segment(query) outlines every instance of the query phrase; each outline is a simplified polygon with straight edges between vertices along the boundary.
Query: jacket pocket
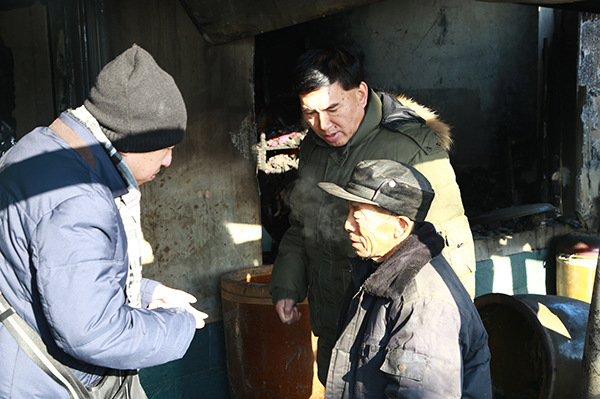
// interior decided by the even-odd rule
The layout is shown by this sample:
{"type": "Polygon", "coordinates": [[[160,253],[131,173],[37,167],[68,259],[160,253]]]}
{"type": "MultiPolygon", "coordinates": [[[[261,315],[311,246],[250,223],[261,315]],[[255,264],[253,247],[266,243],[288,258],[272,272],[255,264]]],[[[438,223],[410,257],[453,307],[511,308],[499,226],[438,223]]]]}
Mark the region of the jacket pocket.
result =
{"type": "Polygon", "coordinates": [[[427,356],[400,349],[396,349],[388,352],[380,369],[383,372],[395,376],[410,379],[419,382],[423,380],[427,364],[427,356]]]}

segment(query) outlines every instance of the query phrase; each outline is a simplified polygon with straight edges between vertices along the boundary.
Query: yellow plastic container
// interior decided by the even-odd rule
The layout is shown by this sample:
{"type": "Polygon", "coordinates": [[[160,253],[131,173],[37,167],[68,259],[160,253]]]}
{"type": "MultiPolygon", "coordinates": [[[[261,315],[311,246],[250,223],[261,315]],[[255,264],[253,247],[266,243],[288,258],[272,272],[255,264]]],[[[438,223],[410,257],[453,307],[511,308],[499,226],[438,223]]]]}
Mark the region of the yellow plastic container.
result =
{"type": "Polygon", "coordinates": [[[598,257],[598,253],[584,254],[559,254],[557,257],[557,294],[561,296],[569,297],[590,303],[592,295],[598,257]]]}
{"type": "Polygon", "coordinates": [[[557,294],[587,302],[591,302],[600,245],[600,235],[588,232],[578,231],[566,235],[558,241],[556,251],[556,274],[557,294]]]}

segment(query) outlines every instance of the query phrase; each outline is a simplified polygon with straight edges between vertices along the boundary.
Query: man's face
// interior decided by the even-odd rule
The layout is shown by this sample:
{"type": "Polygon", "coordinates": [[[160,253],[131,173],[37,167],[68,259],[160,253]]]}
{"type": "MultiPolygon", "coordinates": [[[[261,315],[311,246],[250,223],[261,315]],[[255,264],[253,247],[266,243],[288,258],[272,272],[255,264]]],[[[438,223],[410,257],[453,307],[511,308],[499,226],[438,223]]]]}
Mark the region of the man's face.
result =
{"type": "Polygon", "coordinates": [[[348,233],[356,254],[362,258],[369,258],[377,262],[381,262],[389,257],[399,242],[395,234],[398,225],[394,217],[381,208],[373,205],[348,201],[349,211],[345,224],[345,228],[348,233]]]}
{"type": "Polygon", "coordinates": [[[337,147],[345,145],[356,132],[364,117],[368,96],[368,87],[364,81],[357,88],[346,91],[337,81],[330,85],[300,96],[302,113],[304,118],[316,134],[332,146],[337,147]]]}
{"type": "Polygon", "coordinates": [[[161,166],[168,167],[172,160],[172,151],[174,146],[150,152],[140,153],[135,153],[131,152],[127,153],[120,152],[120,154],[131,170],[138,184],[138,185],[153,180],[160,171],[161,166]]]}

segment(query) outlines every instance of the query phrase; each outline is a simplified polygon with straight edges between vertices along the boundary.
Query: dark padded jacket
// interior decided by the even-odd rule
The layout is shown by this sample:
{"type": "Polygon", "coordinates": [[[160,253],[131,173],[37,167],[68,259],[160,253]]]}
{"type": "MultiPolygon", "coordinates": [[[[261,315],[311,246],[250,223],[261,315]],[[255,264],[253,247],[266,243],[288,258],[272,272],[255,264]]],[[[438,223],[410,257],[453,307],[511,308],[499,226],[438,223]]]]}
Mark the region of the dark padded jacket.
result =
{"type": "Polygon", "coordinates": [[[388,260],[379,265],[370,260],[355,258],[352,262],[353,283],[348,290],[341,308],[338,323],[338,338],[332,354],[326,388],[326,399],[397,398],[441,399],[460,398],[482,399],[491,398],[490,355],[487,343],[488,337],[477,311],[465,289],[442,255],[443,240],[435,232],[432,225],[427,223],[406,239],[388,260]]]}

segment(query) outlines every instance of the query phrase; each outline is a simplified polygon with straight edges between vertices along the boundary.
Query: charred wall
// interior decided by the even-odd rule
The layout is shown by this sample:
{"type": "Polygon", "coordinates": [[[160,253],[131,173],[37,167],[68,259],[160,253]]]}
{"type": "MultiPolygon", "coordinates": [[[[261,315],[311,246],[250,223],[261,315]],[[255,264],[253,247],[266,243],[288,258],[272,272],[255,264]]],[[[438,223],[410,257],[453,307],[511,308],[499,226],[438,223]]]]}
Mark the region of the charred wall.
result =
{"type": "MultiPolygon", "coordinates": [[[[578,65],[578,97],[580,101],[578,110],[581,123],[581,148],[580,169],[575,171],[577,175],[577,203],[576,208],[594,231],[598,231],[599,221],[598,213],[600,205],[600,129],[598,125],[600,105],[600,79],[597,74],[600,67],[600,42],[599,38],[600,26],[600,15],[584,13],[580,19],[580,47],[578,65]]],[[[575,140],[578,135],[574,135],[575,140]]]]}
{"type": "Polygon", "coordinates": [[[299,124],[298,102],[290,89],[291,72],[298,56],[308,48],[321,45],[345,45],[364,53],[368,85],[373,87],[407,95],[438,112],[441,118],[453,126],[455,144],[450,155],[462,193],[468,216],[504,207],[547,201],[549,189],[541,165],[543,138],[539,136],[538,115],[538,73],[538,8],[529,6],[447,0],[431,2],[406,0],[381,2],[256,36],[256,98],[257,114],[276,124],[279,119],[290,125],[299,124]]]}

